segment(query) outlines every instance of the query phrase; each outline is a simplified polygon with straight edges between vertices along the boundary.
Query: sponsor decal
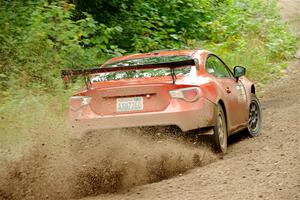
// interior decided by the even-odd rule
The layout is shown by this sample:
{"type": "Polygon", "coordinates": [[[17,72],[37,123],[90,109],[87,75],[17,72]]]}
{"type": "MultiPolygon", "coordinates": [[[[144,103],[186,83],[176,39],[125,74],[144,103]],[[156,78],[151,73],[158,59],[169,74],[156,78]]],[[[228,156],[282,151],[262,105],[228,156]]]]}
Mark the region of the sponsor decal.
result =
{"type": "Polygon", "coordinates": [[[239,82],[236,86],[236,87],[238,94],[238,103],[242,103],[246,102],[246,94],[244,86],[240,83],[239,82]]]}

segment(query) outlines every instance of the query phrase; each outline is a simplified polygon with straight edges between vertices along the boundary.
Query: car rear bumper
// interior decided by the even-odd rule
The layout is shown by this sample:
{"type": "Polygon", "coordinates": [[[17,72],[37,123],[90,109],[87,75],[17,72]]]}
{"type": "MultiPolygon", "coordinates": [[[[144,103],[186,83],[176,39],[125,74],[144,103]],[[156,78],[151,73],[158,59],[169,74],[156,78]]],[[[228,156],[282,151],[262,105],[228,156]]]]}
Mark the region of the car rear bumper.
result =
{"type": "Polygon", "coordinates": [[[177,99],[173,99],[165,110],[157,112],[138,113],[110,115],[101,116],[96,114],[90,109],[88,105],[81,109],[76,111],[70,111],[68,126],[70,130],[70,137],[73,138],[79,139],[88,132],[101,129],[127,128],[132,127],[157,126],[174,125],[179,127],[182,131],[186,131],[200,128],[214,126],[215,112],[215,104],[205,98],[201,97],[198,101],[192,103],[177,99]]]}

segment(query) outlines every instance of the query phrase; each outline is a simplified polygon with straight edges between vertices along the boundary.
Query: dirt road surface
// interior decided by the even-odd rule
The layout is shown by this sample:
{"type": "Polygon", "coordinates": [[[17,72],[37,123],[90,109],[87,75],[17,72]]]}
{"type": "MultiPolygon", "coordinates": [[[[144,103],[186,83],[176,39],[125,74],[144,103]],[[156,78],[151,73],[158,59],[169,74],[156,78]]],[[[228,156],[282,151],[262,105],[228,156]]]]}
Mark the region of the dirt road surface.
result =
{"type": "Polygon", "coordinates": [[[280,8],[282,17],[287,21],[290,25],[291,30],[297,35],[299,36],[300,34],[300,0],[279,0],[278,3],[278,7],[280,8]]]}

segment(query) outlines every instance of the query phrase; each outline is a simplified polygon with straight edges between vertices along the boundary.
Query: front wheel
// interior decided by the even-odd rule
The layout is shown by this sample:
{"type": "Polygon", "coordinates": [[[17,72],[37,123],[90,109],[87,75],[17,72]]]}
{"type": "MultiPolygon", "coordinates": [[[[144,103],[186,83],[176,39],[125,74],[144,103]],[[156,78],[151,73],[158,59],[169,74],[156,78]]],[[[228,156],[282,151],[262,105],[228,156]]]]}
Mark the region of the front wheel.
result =
{"type": "Polygon", "coordinates": [[[258,136],[260,133],[262,119],[261,112],[261,108],[260,103],[257,97],[253,94],[252,93],[249,109],[248,127],[247,128],[249,135],[252,137],[258,136]]]}
{"type": "Polygon", "coordinates": [[[222,107],[219,103],[217,106],[216,119],[214,130],[214,134],[212,136],[213,143],[214,149],[216,152],[220,152],[224,154],[227,152],[227,142],[228,138],[226,120],[225,115],[222,107]]]}

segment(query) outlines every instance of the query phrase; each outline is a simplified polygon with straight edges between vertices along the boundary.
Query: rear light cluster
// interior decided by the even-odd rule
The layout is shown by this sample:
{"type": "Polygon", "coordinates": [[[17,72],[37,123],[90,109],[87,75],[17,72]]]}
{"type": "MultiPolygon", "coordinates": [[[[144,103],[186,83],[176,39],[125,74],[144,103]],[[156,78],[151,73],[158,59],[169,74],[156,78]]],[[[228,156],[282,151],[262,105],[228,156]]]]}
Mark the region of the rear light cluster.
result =
{"type": "Polygon", "coordinates": [[[192,102],[197,101],[200,97],[200,89],[197,87],[188,87],[190,88],[185,88],[174,90],[169,91],[171,97],[177,99],[182,99],[188,102],[192,102]]]}
{"type": "Polygon", "coordinates": [[[70,108],[73,110],[77,110],[84,106],[89,104],[91,100],[91,97],[87,96],[74,96],[70,98],[70,108]]]}

